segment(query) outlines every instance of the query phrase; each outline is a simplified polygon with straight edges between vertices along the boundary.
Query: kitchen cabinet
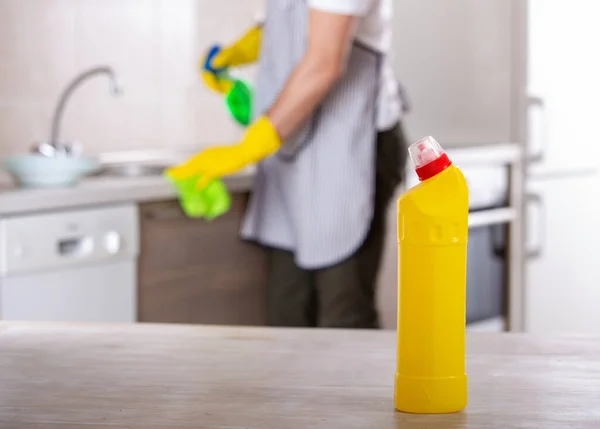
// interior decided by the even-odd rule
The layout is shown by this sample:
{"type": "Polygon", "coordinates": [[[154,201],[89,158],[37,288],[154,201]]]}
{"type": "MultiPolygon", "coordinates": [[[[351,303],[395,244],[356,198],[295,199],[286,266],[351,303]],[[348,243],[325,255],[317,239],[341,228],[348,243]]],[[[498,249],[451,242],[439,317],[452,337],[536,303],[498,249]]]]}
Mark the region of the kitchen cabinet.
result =
{"type": "Polygon", "coordinates": [[[516,85],[513,42],[517,24],[514,11],[518,0],[459,0],[451,1],[429,0],[394,0],[393,65],[396,74],[407,90],[413,109],[406,119],[406,126],[414,140],[426,135],[432,135],[446,146],[468,146],[512,141],[511,134],[511,120],[514,108],[513,94],[516,85]]]}
{"type": "Polygon", "coordinates": [[[529,98],[526,148],[529,160],[525,187],[529,194],[526,204],[526,249],[524,305],[525,330],[531,332],[559,332],[600,333],[600,264],[597,257],[600,232],[597,225],[600,214],[598,199],[600,146],[597,141],[597,100],[600,95],[600,64],[591,53],[595,51],[600,29],[596,24],[600,4],[583,0],[566,2],[559,0],[529,0],[528,5],[527,91],[529,98]]]}
{"type": "Polygon", "coordinates": [[[529,174],[537,176],[552,175],[596,169],[600,148],[597,133],[597,101],[600,96],[600,64],[593,53],[597,51],[597,42],[600,38],[600,28],[597,24],[597,18],[600,13],[600,3],[587,0],[575,0],[567,2],[562,0],[529,0],[528,5],[528,53],[527,92],[530,97],[528,109],[529,131],[527,148],[528,154],[533,161],[529,167],[529,174]]]}
{"type": "Polygon", "coordinates": [[[144,322],[189,323],[236,325],[262,325],[266,323],[266,253],[260,248],[239,238],[240,224],[247,204],[248,193],[232,194],[232,207],[228,213],[210,222],[186,217],[175,200],[149,203],[140,205],[141,244],[139,266],[139,321],[144,322]]]}
{"type": "Polygon", "coordinates": [[[525,301],[525,327],[527,332],[542,333],[567,332],[600,334],[600,262],[598,255],[600,240],[600,230],[597,223],[600,218],[600,202],[598,195],[600,176],[596,174],[531,180],[526,184],[529,195],[526,220],[528,233],[526,250],[527,254],[525,301]]]}

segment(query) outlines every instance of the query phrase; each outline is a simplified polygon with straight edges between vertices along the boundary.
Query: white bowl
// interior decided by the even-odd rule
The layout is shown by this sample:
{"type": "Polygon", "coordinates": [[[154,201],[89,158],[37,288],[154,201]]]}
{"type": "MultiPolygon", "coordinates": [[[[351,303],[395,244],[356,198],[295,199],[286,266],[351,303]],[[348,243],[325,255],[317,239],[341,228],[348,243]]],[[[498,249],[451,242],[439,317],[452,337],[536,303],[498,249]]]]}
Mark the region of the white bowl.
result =
{"type": "Polygon", "coordinates": [[[48,157],[38,154],[30,154],[28,155],[15,156],[4,160],[2,168],[12,175],[18,186],[26,188],[61,188],[74,186],[85,176],[95,171],[98,167],[98,163],[93,158],[83,157],[48,157]]]}

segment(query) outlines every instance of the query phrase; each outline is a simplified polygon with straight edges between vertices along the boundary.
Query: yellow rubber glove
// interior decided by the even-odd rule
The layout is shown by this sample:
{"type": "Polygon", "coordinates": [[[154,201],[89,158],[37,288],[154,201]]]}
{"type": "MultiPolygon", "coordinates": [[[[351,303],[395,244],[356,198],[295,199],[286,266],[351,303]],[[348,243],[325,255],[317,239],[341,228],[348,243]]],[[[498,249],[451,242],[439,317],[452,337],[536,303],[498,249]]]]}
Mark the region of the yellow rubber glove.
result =
{"type": "Polygon", "coordinates": [[[198,176],[197,188],[201,190],[212,180],[235,173],[250,164],[255,163],[277,151],[281,145],[281,141],[275,129],[267,117],[263,116],[251,125],[247,130],[242,140],[237,144],[225,146],[219,146],[208,148],[195,155],[183,164],[169,169],[167,174],[177,180],[198,176]]]}
{"type": "Polygon", "coordinates": [[[221,79],[217,76],[211,72],[204,70],[201,73],[204,84],[210,89],[218,93],[223,94],[227,94],[233,86],[234,82],[230,80],[225,79],[221,79]]]}
{"type": "MultiPolygon", "coordinates": [[[[259,55],[262,30],[262,26],[255,26],[230,46],[224,48],[216,55],[212,61],[211,66],[216,69],[221,68],[233,67],[252,63],[256,61],[259,55]]],[[[203,80],[207,87],[219,93],[224,94],[228,92],[233,84],[231,81],[219,78],[212,73],[204,70],[204,65],[206,61],[206,54],[199,62],[199,66],[203,80]]]]}
{"type": "Polygon", "coordinates": [[[249,64],[254,62],[258,59],[262,32],[262,27],[258,26],[255,26],[230,46],[222,49],[215,57],[212,62],[212,66],[215,68],[232,67],[249,64]]]}

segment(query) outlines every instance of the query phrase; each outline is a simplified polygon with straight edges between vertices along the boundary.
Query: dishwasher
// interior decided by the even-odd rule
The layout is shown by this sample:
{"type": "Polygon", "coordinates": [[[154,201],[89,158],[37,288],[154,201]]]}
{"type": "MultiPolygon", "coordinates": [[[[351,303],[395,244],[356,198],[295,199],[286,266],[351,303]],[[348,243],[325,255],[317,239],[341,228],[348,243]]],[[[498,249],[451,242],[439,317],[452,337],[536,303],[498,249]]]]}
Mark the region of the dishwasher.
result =
{"type": "Polygon", "coordinates": [[[139,252],[138,213],[135,204],[124,204],[58,212],[38,213],[0,218],[0,320],[75,322],[135,322],[137,318],[137,260],[139,252]]]}

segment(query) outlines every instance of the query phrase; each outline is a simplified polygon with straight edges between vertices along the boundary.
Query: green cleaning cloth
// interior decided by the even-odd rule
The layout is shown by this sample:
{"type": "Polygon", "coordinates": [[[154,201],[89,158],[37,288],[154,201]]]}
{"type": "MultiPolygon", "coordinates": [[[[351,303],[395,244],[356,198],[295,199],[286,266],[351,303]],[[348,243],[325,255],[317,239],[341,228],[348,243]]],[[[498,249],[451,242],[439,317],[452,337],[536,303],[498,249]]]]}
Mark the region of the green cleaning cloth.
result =
{"type": "Polygon", "coordinates": [[[230,209],[231,203],[231,197],[224,184],[221,180],[214,180],[201,190],[197,189],[196,184],[198,177],[177,180],[165,174],[166,179],[173,184],[178,193],[180,204],[184,212],[188,217],[197,218],[203,218],[209,221],[224,214],[230,209]]]}

